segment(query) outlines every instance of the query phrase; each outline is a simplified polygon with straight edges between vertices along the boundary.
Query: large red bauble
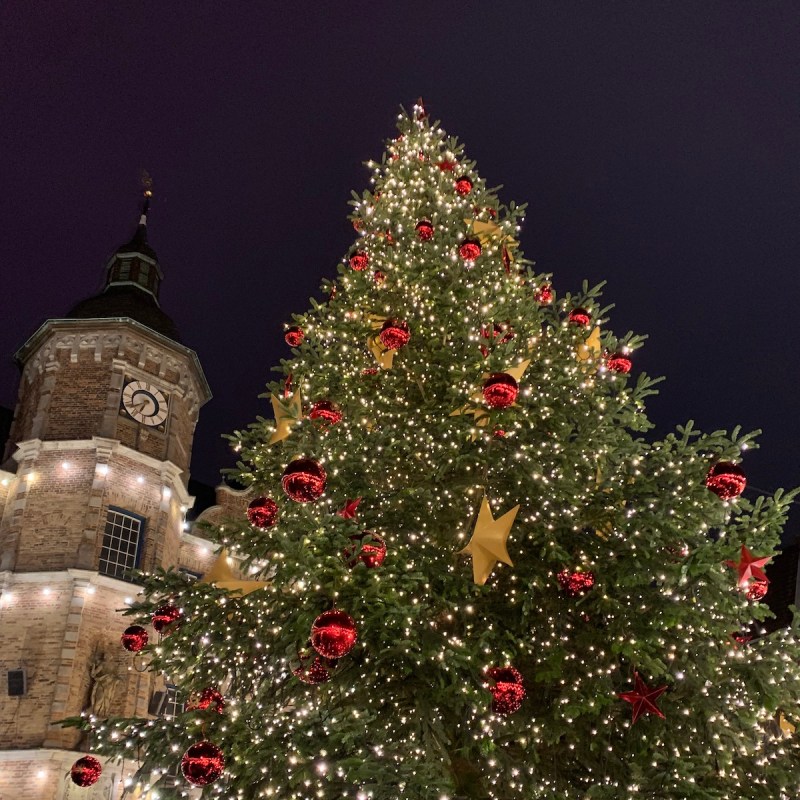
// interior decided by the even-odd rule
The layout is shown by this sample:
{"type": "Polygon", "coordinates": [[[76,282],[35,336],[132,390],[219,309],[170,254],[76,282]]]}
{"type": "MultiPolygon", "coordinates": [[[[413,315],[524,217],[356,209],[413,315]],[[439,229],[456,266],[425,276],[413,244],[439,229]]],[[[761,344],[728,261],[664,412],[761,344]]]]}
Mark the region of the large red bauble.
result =
{"type": "Polygon", "coordinates": [[[182,757],[181,764],[181,772],[188,782],[194,786],[206,786],[217,780],[223,773],[225,765],[225,760],[221,749],[209,741],[204,740],[189,747],[182,757]]]}
{"type": "Polygon", "coordinates": [[[292,347],[297,347],[304,341],[304,333],[301,327],[297,326],[292,326],[287,329],[284,337],[287,344],[292,347]]]}
{"type": "Polygon", "coordinates": [[[541,305],[549,305],[553,299],[553,293],[551,285],[545,283],[535,290],[534,295],[534,299],[541,305]]]}
{"type": "Polygon", "coordinates": [[[423,241],[427,241],[432,238],[434,230],[432,223],[426,219],[418,221],[415,227],[418,238],[423,241]]]}
{"type": "Polygon", "coordinates": [[[456,166],[456,162],[448,159],[443,159],[442,161],[438,162],[437,167],[443,172],[452,172],[456,166]]]}
{"type": "Polygon", "coordinates": [[[100,761],[91,755],[87,755],[77,760],[72,766],[70,770],[70,776],[73,783],[80,787],[88,787],[94,785],[100,778],[102,771],[102,766],[100,761]]]}
{"type": "Polygon", "coordinates": [[[347,654],[353,647],[357,639],[357,633],[354,619],[344,612],[336,609],[331,609],[318,616],[313,623],[311,633],[311,645],[320,655],[326,658],[337,659],[347,654]]]}
{"type": "Polygon", "coordinates": [[[366,269],[369,263],[369,257],[367,253],[363,251],[358,251],[350,257],[349,263],[352,269],[356,271],[362,271],[366,269]]]}
{"type": "Polygon", "coordinates": [[[747,598],[752,601],[760,601],[767,594],[769,586],[769,581],[762,579],[755,579],[750,582],[747,592],[747,598]]]}
{"type": "Polygon", "coordinates": [[[308,416],[312,419],[319,420],[328,425],[333,425],[339,423],[342,419],[342,414],[337,404],[329,400],[323,399],[315,402],[312,407],[308,416]]]}
{"type": "Polygon", "coordinates": [[[274,526],[277,522],[279,515],[279,508],[276,502],[271,498],[264,496],[257,497],[248,505],[247,512],[247,517],[250,524],[258,528],[268,528],[274,526]]]}
{"type": "Polygon", "coordinates": [[[171,604],[158,607],[153,613],[151,617],[151,622],[153,627],[158,633],[162,633],[170,626],[181,618],[182,614],[179,608],[171,604]]]}
{"type": "Polygon", "coordinates": [[[139,652],[147,645],[149,637],[147,632],[141,625],[132,625],[125,629],[121,637],[121,641],[124,648],[131,652],[139,652]]]}
{"type": "Polygon", "coordinates": [[[522,676],[518,670],[510,665],[506,667],[494,667],[487,670],[486,674],[495,683],[489,688],[493,698],[492,711],[497,714],[507,715],[516,712],[520,708],[525,695],[522,676]]]}
{"type": "Polygon", "coordinates": [[[390,350],[397,350],[405,346],[410,339],[410,330],[408,325],[405,321],[397,319],[387,319],[382,326],[379,337],[384,347],[390,350]]]}
{"type": "Polygon", "coordinates": [[[493,373],[485,382],[483,386],[483,395],[488,405],[494,408],[506,408],[512,405],[515,401],[518,395],[518,385],[516,379],[511,375],[507,373],[493,373]]]}
{"type": "Polygon", "coordinates": [[[324,493],[326,487],[327,475],[323,467],[318,461],[308,458],[301,458],[290,462],[283,473],[282,486],[285,493],[293,500],[300,502],[314,502],[324,493]]]}
{"type": "Polygon", "coordinates": [[[466,176],[462,176],[455,181],[455,190],[457,194],[463,197],[470,193],[473,187],[472,181],[466,176]]]}
{"type": "Polygon", "coordinates": [[[573,571],[565,569],[558,573],[557,579],[563,591],[571,597],[578,597],[593,587],[595,581],[595,577],[593,573],[589,571],[573,571]]]}
{"type": "Polygon", "coordinates": [[[632,367],[632,363],[629,357],[624,352],[617,352],[608,356],[606,360],[606,365],[609,370],[612,371],[623,374],[629,373],[632,367]]]}
{"type": "Polygon", "coordinates": [[[359,562],[363,563],[368,568],[373,568],[381,566],[387,553],[387,546],[385,540],[380,536],[368,530],[360,534],[355,534],[349,537],[355,546],[346,548],[343,554],[348,566],[353,567],[359,562]],[[356,544],[360,542],[360,550],[356,544]]]}
{"type": "Polygon", "coordinates": [[[212,710],[218,713],[223,713],[225,706],[225,701],[223,696],[215,687],[207,687],[198,693],[194,693],[187,699],[186,708],[187,711],[206,710],[212,710]]]}
{"type": "Polygon", "coordinates": [[[462,259],[466,261],[475,261],[481,254],[482,250],[480,241],[476,239],[467,239],[459,246],[459,254],[462,259]]]}
{"type": "Polygon", "coordinates": [[[591,321],[591,314],[586,309],[580,308],[575,308],[570,311],[569,318],[569,322],[576,325],[584,327],[588,326],[591,321]]]}
{"type": "Polygon", "coordinates": [[[330,670],[332,663],[325,659],[307,650],[299,654],[300,662],[300,666],[293,670],[292,673],[300,681],[309,685],[318,685],[326,682],[330,680],[331,674],[330,670]]]}
{"type": "Polygon", "coordinates": [[[741,467],[731,462],[719,462],[711,467],[706,478],[706,486],[719,497],[723,500],[728,500],[741,495],[745,488],[747,483],[745,474],[741,467]]]}

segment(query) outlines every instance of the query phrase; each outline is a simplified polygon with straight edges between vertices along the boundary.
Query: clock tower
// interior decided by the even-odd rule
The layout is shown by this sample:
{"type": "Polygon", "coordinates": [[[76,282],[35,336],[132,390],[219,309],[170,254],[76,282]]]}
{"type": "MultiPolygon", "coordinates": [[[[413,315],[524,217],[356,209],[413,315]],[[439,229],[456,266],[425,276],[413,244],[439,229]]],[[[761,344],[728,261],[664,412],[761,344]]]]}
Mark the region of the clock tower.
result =
{"type": "MultiPolygon", "coordinates": [[[[194,499],[186,491],[193,436],[200,408],[210,399],[210,391],[195,352],[182,344],[174,324],[160,306],[161,265],[147,238],[149,192],[132,239],[117,249],[107,264],[102,292],[78,303],[64,317],[47,320],[15,354],[21,370],[19,397],[0,480],[0,800],[57,800],[74,795],[68,768],[90,745],[76,731],[57,726],[58,720],[89,710],[99,716],[143,716],[154,709],[150,673],[141,672],[119,643],[126,620],[118,613],[137,593],[130,570],[181,567],[194,575],[204,572],[212,555],[206,543],[184,531],[184,518],[194,499]]],[[[118,796],[125,766],[109,764],[97,786],[79,795],[93,800],[118,796]]]]}

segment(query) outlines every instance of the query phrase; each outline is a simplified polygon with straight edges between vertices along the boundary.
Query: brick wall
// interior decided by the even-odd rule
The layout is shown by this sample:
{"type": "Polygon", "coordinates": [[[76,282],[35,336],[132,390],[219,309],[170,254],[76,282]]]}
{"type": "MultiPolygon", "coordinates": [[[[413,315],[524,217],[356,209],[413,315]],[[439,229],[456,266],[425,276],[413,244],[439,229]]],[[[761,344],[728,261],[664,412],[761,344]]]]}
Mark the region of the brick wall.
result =
{"type": "Polygon", "coordinates": [[[6,454],[6,465],[17,472],[0,472],[0,670],[26,668],[29,687],[24,697],[12,698],[0,691],[0,800],[100,800],[119,796],[123,774],[130,775],[136,765],[107,765],[100,783],[91,789],[76,788],[67,777],[69,766],[87,749],[84,735],[56,724],[58,720],[78,714],[89,706],[93,682],[91,667],[100,657],[115,689],[111,716],[145,716],[156,678],[137,669],[138,661],[120,646],[121,631],[131,622],[119,612],[139,587],[97,573],[108,511],[112,506],[145,518],[145,536],[139,564],[143,569],[176,566],[185,558],[187,568],[203,574],[213,560],[213,546],[181,533],[188,499],[186,489],[193,434],[200,406],[208,399],[205,384],[190,353],[129,322],[70,320],[48,322],[21,351],[25,361],[17,409],[6,454]],[[138,425],[119,410],[121,389],[127,377],[154,382],[169,398],[170,414],[164,432],[138,425]]]}
{"type": "Polygon", "coordinates": [[[58,365],[48,411],[48,422],[37,438],[48,439],[86,439],[99,431],[102,425],[114,355],[110,349],[103,352],[98,362],[89,351],[79,351],[76,363],[71,362],[69,351],[62,349],[55,352],[55,360],[58,365]]]}
{"type": "Polygon", "coordinates": [[[11,496],[0,524],[0,546],[6,559],[15,554],[13,568],[20,571],[57,570],[69,568],[97,568],[108,510],[112,507],[131,512],[144,518],[145,539],[141,553],[140,566],[147,569],[174,564],[178,558],[179,538],[183,515],[178,495],[179,485],[154,462],[135,458],[119,447],[105,456],[93,442],[87,442],[85,449],[44,449],[31,446],[20,461],[19,472],[10,482],[11,496]]]}
{"type": "Polygon", "coordinates": [[[128,322],[60,320],[48,322],[36,341],[28,345],[30,351],[23,350],[26,361],[20,385],[18,406],[10,436],[6,459],[14,452],[13,443],[35,438],[50,440],[88,439],[95,435],[116,438],[131,447],[159,459],[173,461],[181,470],[188,471],[192,440],[200,406],[207,400],[206,388],[190,354],[184,349],[128,322]],[[136,423],[120,411],[121,391],[126,378],[146,380],[155,384],[169,399],[170,413],[166,431],[160,431],[136,423]]]}

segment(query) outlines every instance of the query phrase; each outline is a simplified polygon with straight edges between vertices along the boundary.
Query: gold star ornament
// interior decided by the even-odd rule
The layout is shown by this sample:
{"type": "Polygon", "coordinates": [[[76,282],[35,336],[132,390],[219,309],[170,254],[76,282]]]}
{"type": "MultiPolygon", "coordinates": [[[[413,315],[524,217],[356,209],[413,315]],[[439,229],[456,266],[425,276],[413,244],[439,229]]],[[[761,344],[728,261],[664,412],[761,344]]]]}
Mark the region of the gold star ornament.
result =
{"type": "Polygon", "coordinates": [[[507,541],[516,516],[520,508],[519,504],[496,520],[492,517],[492,512],[488,501],[484,495],[475,526],[471,537],[466,547],[461,550],[459,554],[471,555],[473,564],[473,576],[475,585],[484,585],[492,572],[497,562],[501,561],[510,566],[514,566],[507,551],[507,541]]]}
{"type": "Polygon", "coordinates": [[[209,571],[205,573],[199,582],[205,584],[211,584],[230,593],[238,592],[243,596],[268,586],[268,582],[257,580],[245,580],[236,578],[229,563],[227,550],[223,548],[209,571]]]}
{"type": "Polygon", "coordinates": [[[269,445],[274,444],[287,438],[290,434],[294,425],[302,419],[302,401],[299,389],[298,388],[287,402],[283,401],[274,394],[271,395],[271,402],[276,423],[276,429],[271,436],[269,440],[269,445]]]}
{"type": "Polygon", "coordinates": [[[374,332],[370,334],[367,340],[368,348],[375,358],[380,368],[384,370],[392,369],[393,364],[393,359],[398,350],[389,349],[384,346],[380,338],[380,330],[387,318],[375,315],[370,315],[370,325],[374,332]]]}
{"type": "Polygon", "coordinates": [[[577,350],[577,357],[579,361],[583,362],[587,361],[591,358],[597,358],[601,355],[602,349],[600,334],[600,328],[596,325],[584,343],[578,345],[577,350]]]}

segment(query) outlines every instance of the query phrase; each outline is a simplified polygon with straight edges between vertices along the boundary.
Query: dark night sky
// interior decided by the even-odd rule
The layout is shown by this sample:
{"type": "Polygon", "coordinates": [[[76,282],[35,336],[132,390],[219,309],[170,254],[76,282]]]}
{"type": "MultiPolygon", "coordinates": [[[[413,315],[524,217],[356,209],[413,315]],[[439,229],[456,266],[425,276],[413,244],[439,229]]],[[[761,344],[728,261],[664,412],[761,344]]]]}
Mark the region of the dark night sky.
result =
{"type": "Polygon", "coordinates": [[[221,435],[268,411],[258,398],[273,364],[286,354],[281,325],[291,312],[304,310],[354,237],[346,217],[349,191],[367,186],[363,160],[380,155],[398,106],[423,95],[431,115],[462,140],[490,185],[505,184],[500,199],[531,203],[521,245],[562,291],[607,278],[613,328],[651,334],[634,367],[668,377],[649,410],[661,433],[691,417],[704,429],[763,427],[762,448],[745,462],[752,484],[769,489],[800,483],[796,453],[800,435],[797,393],[800,224],[800,8],[795,2],[751,2],[287,3],[124,3],[7,0],[0,11],[0,226],[2,313],[0,320],[0,404],[14,405],[18,375],[10,357],[45,318],[62,316],[75,301],[98,291],[107,255],[130,235],[137,214],[139,169],[146,168],[156,180],[150,235],[166,274],[161,301],[203,364],[215,397],[201,413],[192,474],[212,483],[229,459],[221,435]]]}

